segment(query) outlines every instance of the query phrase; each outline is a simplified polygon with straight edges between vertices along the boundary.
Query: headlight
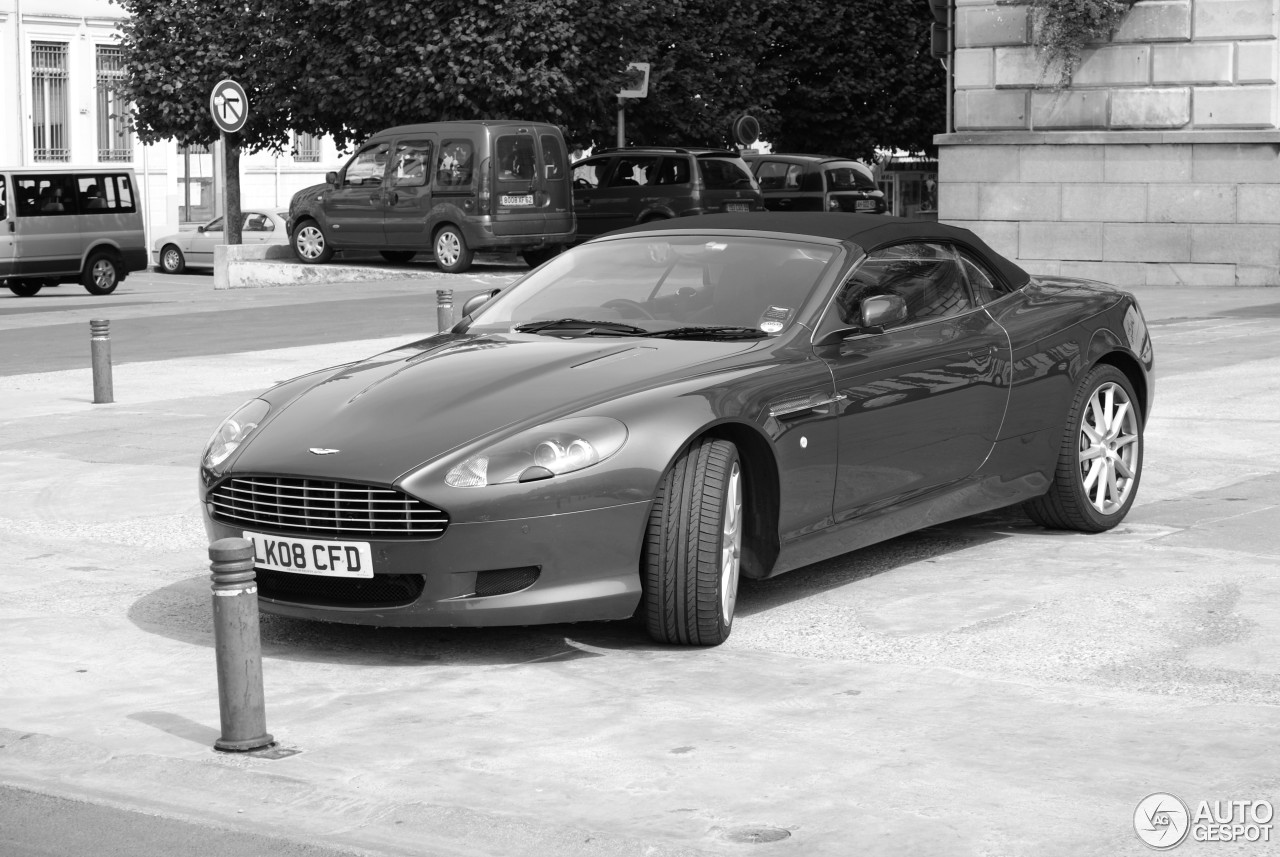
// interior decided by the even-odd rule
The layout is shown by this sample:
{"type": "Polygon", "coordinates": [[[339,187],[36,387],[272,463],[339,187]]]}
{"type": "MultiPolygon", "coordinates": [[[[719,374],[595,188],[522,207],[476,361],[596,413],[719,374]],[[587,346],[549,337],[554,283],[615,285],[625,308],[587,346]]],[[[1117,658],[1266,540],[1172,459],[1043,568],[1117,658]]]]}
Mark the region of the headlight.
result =
{"type": "Polygon", "coordinates": [[[270,407],[266,401],[259,399],[253,399],[241,407],[223,421],[210,439],[206,447],[202,461],[205,468],[213,468],[225,461],[236,449],[240,447],[266,416],[270,407]]]}
{"type": "Polygon", "coordinates": [[[518,434],[468,458],[451,469],[444,480],[450,487],[479,487],[496,484],[535,481],[587,468],[610,457],[621,448],[627,437],[627,429],[623,423],[607,417],[580,417],[556,421],[518,434]]]}

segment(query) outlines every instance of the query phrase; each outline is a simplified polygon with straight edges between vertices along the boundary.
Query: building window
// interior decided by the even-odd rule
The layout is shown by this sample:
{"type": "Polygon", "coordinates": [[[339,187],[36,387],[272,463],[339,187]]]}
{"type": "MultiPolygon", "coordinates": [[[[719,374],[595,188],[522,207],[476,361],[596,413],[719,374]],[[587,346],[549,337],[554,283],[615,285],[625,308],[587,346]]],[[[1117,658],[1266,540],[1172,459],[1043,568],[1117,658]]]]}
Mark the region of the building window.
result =
{"type": "Polygon", "coordinates": [[[68,115],[68,49],[66,43],[32,42],[33,140],[34,158],[38,161],[69,161],[69,152],[67,135],[68,115]]]}
{"type": "Polygon", "coordinates": [[[103,161],[131,161],[133,156],[133,140],[129,122],[127,106],[119,91],[125,77],[122,50],[113,46],[98,46],[97,51],[97,112],[99,159],[103,161]]]}
{"type": "Polygon", "coordinates": [[[318,163],[320,159],[320,138],[313,134],[302,132],[295,132],[293,156],[295,162],[318,163]]]}

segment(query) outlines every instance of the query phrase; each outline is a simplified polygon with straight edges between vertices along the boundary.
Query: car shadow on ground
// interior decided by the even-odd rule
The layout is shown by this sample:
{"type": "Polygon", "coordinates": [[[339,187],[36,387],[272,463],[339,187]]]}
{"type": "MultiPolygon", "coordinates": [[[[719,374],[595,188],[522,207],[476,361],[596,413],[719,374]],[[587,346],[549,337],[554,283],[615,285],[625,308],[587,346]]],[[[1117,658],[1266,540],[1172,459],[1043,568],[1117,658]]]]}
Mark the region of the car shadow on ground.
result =
{"type": "MultiPolygon", "coordinates": [[[[265,614],[259,619],[262,656],[290,661],[387,667],[432,665],[523,666],[599,657],[618,652],[638,656],[700,651],[653,643],[639,617],[625,620],[491,628],[395,628],[340,624],[265,614]]],[[[1009,537],[1009,531],[1023,528],[1044,532],[1014,510],[1002,510],[919,531],[798,569],[768,580],[744,580],[739,590],[737,617],[752,616],[794,601],[870,578],[921,561],[1009,537]]],[[[132,604],[127,616],[141,630],[192,645],[214,646],[209,575],[200,574],[148,593],[132,604]]]]}

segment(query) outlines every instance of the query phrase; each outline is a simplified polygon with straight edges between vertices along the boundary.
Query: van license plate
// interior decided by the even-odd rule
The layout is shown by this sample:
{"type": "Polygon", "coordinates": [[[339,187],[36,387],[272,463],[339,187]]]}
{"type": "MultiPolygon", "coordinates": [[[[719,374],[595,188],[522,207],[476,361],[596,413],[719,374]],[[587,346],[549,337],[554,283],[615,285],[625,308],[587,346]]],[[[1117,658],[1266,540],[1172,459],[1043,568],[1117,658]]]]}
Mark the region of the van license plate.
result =
{"type": "Polygon", "coordinates": [[[751,210],[750,203],[744,202],[726,202],[724,208],[724,210],[728,212],[747,212],[751,210]]]}
{"type": "Polygon", "coordinates": [[[242,536],[253,543],[255,567],[295,573],[346,578],[373,578],[372,552],[369,543],[286,538],[245,531],[242,536]]]}
{"type": "Polygon", "coordinates": [[[855,211],[873,210],[876,208],[876,204],[874,200],[857,200],[855,203],[855,211]]]}
{"type": "Polygon", "coordinates": [[[503,195],[501,198],[501,205],[506,206],[529,206],[533,205],[533,196],[530,194],[522,195],[503,195]]]}

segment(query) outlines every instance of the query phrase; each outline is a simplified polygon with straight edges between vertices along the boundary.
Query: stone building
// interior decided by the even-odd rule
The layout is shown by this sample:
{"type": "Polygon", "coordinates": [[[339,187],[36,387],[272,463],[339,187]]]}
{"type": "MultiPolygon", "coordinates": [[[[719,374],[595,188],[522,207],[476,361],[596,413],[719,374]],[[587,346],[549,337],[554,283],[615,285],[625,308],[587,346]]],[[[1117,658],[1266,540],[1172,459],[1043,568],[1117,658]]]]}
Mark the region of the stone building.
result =
{"type": "MultiPolygon", "coordinates": [[[[185,151],[173,143],[141,146],[129,128],[125,108],[112,93],[112,85],[124,71],[118,46],[117,24],[124,16],[121,7],[106,0],[0,0],[0,165],[17,167],[123,165],[133,168],[147,203],[144,210],[149,237],[176,231],[180,225],[209,221],[220,206],[220,172],[214,155],[202,149],[185,151]]],[[[296,189],[322,181],[325,171],[336,168],[341,161],[330,140],[294,136],[294,153],[244,155],[241,160],[242,207],[286,207],[296,189]]]]}
{"type": "Polygon", "coordinates": [[[1035,273],[1085,276],[1121,284],[1280,285],[1280,95],[1277,88],[1277,38],[1280,34],[1280,0],[1137,0],[1109,41],[1089,51],[1067,87],[1056,90],[1054,74],[1044,75],[1032,41],[1026,0],[956,0],[949,132],[939,135],[940,220],[974,229],[995,247],[1035,273]]]}

